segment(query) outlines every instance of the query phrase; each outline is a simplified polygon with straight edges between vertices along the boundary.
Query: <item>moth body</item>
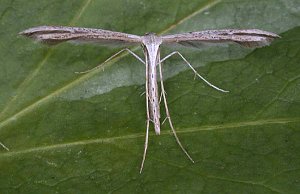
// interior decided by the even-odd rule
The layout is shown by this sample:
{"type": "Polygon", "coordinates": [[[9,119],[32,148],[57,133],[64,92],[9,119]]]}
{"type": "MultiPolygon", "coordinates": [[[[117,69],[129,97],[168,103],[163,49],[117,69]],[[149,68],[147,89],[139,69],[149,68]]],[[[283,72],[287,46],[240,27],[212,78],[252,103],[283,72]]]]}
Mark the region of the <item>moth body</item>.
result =
{"type": "Polygon", "coordinates": [[[145,60],[147,71],[146,79],[146,83],[148,87],[146,87],[148,91],[146,91],[148,103],[149,103],[149,116],[151,118],[148,118],[154,125],[155,132],[158,136],[160,133],[160,116],[159,95],[159,91],[157,81],[158,83],[157,72],[157,65],[159,64],[160,60],[159,49],[161,42],[162,42],[160,37],[152,33],[149,33],[144,36],[143,37],[143,42],[142,46],[144,50],[145,60]]]}

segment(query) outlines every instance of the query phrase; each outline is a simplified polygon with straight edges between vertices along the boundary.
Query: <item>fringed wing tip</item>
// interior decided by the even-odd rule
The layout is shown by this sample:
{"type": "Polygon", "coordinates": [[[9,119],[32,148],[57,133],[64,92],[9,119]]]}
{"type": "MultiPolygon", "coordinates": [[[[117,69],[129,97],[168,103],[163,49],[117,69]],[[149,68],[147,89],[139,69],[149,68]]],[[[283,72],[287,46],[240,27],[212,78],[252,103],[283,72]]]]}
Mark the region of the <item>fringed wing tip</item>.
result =
{"type": "Polygon", "coordinates": [[[40,26],[38,27],[30,28],[25,30],[18,33],[18,35],[24,36],[32,39],[36,42],[37,42],[49,45],[55,45],[61,42],[62,41],[56,40],[52,40],[48,38],[46,38],[44,37],[48,35],[46,33],[46,35],[39,33],[44,29],[48,27],[46,26],[40,26]]]}
{"type": "Polygon", "coordinates": [[[26,30],[19,32],[18,35],[27,36],[29,35],[27,34],[29,34],[27,30],[26,30]]]}
{"type": "Polygon", "coordinates": [[[234,41],[237,43],[241,45],[242,46],[251,48],[252,47],[261,48],[259,47],[269,46],[275,39],[280,38],[282,38],[278,35],[273,33],[269,33],[268,35],[264,34],[264,36],[258,36],[253,39],[254,40],[242,41],[234,41]]]}
{"type": "Polygon", "coordinates": [[[18,33],[19,35],[28,36],[29,36],[39,31],[39,29],[42,29],[46,27],[47,26],[41,26],[37,27],[29,28],[18,33]]]}

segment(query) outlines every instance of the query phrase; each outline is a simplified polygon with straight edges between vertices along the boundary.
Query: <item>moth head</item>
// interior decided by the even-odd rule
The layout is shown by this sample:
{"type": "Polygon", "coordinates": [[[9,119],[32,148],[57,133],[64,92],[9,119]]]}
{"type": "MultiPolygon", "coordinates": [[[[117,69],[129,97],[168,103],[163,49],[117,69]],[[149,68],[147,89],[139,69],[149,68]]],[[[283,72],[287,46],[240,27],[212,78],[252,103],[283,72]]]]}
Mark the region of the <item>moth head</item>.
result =
{"type": "Polygon", "coordinates": [[[148,32],[144,34],[146,35],[145,36],[151,35],[155,35],[157,34],[152,32],[148,32]]]}

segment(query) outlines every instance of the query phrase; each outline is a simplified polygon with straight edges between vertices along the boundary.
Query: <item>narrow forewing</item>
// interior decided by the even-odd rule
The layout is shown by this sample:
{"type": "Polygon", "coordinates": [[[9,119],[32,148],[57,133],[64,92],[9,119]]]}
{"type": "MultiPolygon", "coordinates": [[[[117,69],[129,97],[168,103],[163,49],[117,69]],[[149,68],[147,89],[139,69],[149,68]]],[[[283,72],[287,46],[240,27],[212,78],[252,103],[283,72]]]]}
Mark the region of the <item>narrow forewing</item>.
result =
{"type": "Polygon", "coordinates": [[[162,40],[163,44],[170,45],[174,45],[179,44],[184,46],[195,47],[200,47],[208,43],[208,44],[213,43],[213,44],[218,43],[236,43],[242,46],[247,47],[260,47],[265,46],[270,44],[274,39],[279,37],[278,35],[273,33],[256,29],[248,29],[244,30],[232,29],[225,29],[223,30],[211,30],[195,32],[191,32],[171,35],[162,36],[162,40]]]}
{"type": "Polygon", "coordinates": [[[127,45],[136,45],[141,43],[141,37],[136,35],[128,34],[119,32],[115,32],[106,30],[89,28],[72,27],[58,26],[40,26],[38,27],[30,28],[26,30],[19,33],[20,34],[31,38],[35,40],[40,41],[47,44],[56,44],[67,41],[87,43],[96,43],[106,45],[126,46],[127,45]]]}

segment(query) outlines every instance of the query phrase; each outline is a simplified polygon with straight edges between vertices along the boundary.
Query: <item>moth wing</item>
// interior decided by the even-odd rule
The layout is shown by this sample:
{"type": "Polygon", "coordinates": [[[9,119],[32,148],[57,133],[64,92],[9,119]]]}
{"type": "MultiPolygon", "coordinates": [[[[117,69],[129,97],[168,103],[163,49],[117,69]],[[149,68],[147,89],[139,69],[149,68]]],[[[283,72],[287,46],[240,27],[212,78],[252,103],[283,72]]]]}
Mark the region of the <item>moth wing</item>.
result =
{"type": "Polygon", "coordinates": [[[245,47],[262,47],[268,45],[276,38],[281,37],[276,34],[269,32],[256,29],[248,29],[244,30],[232,29],[227,29],[223,30],[210,30],[194,32],[184,33],[179,34],[167,35],[161,37],[163,44],[173,46],[180,45],[189,47],[193,47],[200,48],[205,45],[219,44],[230,43],[235,43],[245,47]]]}
{"type": "Polygon", "coordinates": [[[63,42],[67,42],[90,43],[94,43],[102,45],[115,46],[124,46],[137,45],[141,43],[141,38],[140,36],[124,33],[105,30],[100,29],[86,28],[75,27],[53,26],[40,26],[38,27],[30,28],[19,33],[20,34],[46,44],[54,45],[63,42]]]}

